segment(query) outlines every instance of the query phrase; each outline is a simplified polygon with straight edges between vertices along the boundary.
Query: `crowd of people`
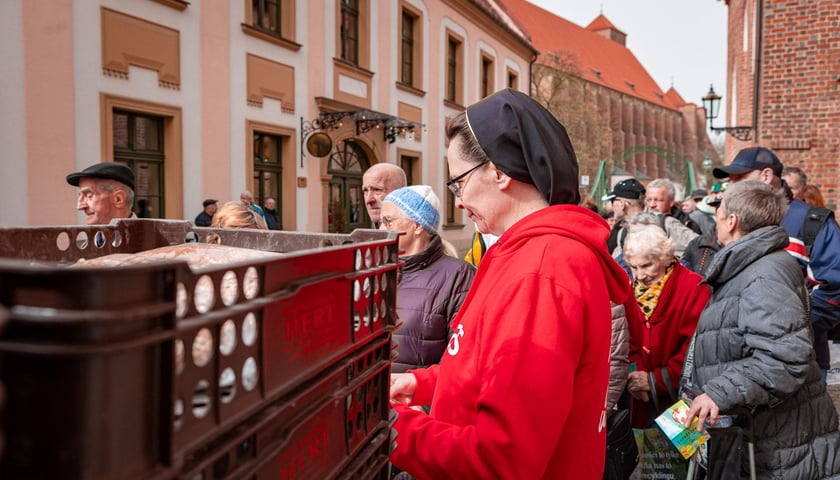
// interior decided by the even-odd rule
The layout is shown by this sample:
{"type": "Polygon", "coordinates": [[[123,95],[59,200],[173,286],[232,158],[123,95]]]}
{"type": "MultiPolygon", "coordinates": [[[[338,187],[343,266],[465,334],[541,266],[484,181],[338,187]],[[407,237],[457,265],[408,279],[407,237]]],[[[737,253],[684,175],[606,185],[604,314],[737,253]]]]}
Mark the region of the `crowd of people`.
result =
{"type": "MultiPolygon", "coordinates": [[[[747,476],[752,461],[757,478],[814,479],[840,477],[838,417],[825,385],[828,331],[839,324],[840,232],[831,212],[811,221],[822,205],[803,202],[806,182],[787,188],[781,178],[788,172],[773,151],[760,147],[743,149],[728,166],[714,170],[718,181],[710,192],[696,190],[677,203],[673,183],[663,178],[646,185],[633,178],[619,182],[605,199],[611,209],[599,226],[590,223],[576,195],[564,190],[578,176],[565,130],[524,97],[506,91],[475,104],[448,124],[450,184],[457,203],[477,225],[477,233],[467,258],[479,268],[453,324],[449,344],[438,364],[393,375],[391,394],[397,413],[397,447],[391,457],[397,467],[420,478],[601,478],[609,458],[597,446],[604,446],[604,419],[626,405],[633,427],[644,428],[687,391],[693,392],[686,427],[698,418],[698,429],[715,428],[724,415],[748,416],[755,455],[744,455],[735,477],[747,476]],[[608,369],[591,360],[610,350],[608,369]],[[592,408],[603,394],[609,410],[592,408]],[[484,235],[494,235],[495,246],[485,245],[484,235]],[[430,404],[428,412],[409,407],[430,404]]],[[[740,449],[738,445],[722,443],[724,436],[713,436],[712,447],[740,449]]]]}
{"type": "MultiPolygon", "coordinates": [[[[755,448],[754,463],[758,478],[809,479],[840,478],[838,416],[825,386],[830,333],[840,325],[840,230],[832,212],[801,169],[783,166],[775,152],[763,147],[746,148],[712,174],[719,180],[710,191],[693,190],[680,202],[671,180],[622,179],[604,198],[608,211],[600,217],[593,205],[581,205],[577,160],[566,130],[551,113],[525,94],[507,88],[482,100],[447,122],[449,188],[456,204],[476,226],[475,238],[463,260],[442,235],[440,199],[429,185],[407,185],[405,172],[394,164],[378,163],[363,174],[364,201],[373,228],[402,231],[396,305],[401,324],[394,334],[395,353],[390,395],[397,416],[393,471],[399,478],[599,479],[611,459],[605,448],[608,418],[626,408],[633,428],[646,428],[685,391],[694,392],[685,426],[698,418],[697,429],[714,428],[724,415],[748,415],[755,448]]],[[[131,216],[134,181],[130,168],[104,162],[67,176],[67,182],[79,188],[78,208],[92,225],[131,216]]],[[[247,190],[233,203],[207,199],[194,224],[220,228],[279,228],[274,199],[265,199],[261,209],[247,190]]]]}

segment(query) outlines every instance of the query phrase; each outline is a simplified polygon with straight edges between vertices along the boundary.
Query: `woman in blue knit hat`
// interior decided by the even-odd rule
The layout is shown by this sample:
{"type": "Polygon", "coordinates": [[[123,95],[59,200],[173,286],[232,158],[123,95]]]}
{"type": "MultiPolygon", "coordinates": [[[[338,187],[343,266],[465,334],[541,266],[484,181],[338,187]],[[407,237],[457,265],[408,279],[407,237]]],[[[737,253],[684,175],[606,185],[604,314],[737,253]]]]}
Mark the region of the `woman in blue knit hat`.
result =
{"type": "Polygon", "coordinates": [[[400,269],[398,279],[397,312],[401,325],[394,334],[397,356],[391,368],[394,373],[439,363],[450,337],[450,323],[460,308],[474,276],[474,267],[455,257],[454,249],[439,236],[439,199],[428,185],[417,185],[394,190],[385,197],[381,208],[380,229],[397,230],[405,232],[399,239],[400,258],[405,263],[400,269]]]}

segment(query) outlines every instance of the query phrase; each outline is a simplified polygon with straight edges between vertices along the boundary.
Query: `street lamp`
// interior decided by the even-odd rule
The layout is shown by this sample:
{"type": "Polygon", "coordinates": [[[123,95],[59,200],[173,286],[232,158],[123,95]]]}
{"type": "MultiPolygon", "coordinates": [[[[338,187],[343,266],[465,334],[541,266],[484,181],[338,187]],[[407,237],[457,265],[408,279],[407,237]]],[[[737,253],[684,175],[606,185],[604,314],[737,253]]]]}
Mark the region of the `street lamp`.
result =
{"type": "Polygon", "coordinates": [[[709,122],[709,129],[718,134],[725,131],[740,141],[750,141],[753,128],[753,126],[713,127],[713,120],[718,117],[721,101],[721,97],[714,90],[712,85],[710,85],[710,90],[702,99],[704,108],[706,113],[706,118],[709,122]]]}

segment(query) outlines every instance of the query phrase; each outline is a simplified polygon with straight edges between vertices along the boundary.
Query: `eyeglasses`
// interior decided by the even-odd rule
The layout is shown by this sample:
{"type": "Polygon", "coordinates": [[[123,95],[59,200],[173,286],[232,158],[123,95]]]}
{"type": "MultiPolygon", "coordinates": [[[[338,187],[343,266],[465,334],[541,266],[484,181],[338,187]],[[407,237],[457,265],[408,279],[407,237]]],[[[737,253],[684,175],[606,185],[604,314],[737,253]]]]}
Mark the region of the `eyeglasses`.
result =
{"type": "Polygon", "coordinates": [[[405,218],[401,217],[394,217],[382,216],[380,219],[380,224],[385,227],[385,229],[389,230],[393,229],[391,228],[398,220],[402,220],[405,218]]]}
{"type": "MultiPolygon", "coordinates": [[[[456,198],[460,198],[462,191],[462,185],[458,182],[466,177],[471,173],[489,162],[489,160],[486,160],[469,169],[456,177],[451,179],[446,183],[447,187],[452,193],[456,198]]],[[[463,181],[465,186],[468,179],[463,181]]]]}

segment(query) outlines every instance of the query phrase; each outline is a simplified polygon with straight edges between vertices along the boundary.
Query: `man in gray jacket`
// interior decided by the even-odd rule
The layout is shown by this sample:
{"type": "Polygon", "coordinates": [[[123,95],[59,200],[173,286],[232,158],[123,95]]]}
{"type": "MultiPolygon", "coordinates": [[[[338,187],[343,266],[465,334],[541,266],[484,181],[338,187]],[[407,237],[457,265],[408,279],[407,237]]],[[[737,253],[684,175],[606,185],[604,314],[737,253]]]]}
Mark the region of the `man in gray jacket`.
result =
{"type": "Polygon", "coordinates": [[[645,211],[662,216],[661,226],[674,244],[676,257],[681,258],[688,244],[700,234],[700,228],[690,218],[675,206],[675,185],[668,179],[655,179],[649,183],[645,195],[645,211]]]}
{"type": "Polygon", "coordinates": [[[820,377],[813,346],[813,333],[808,313],[808,296],[797,261],[784,250],[788,243],[788,233],[780,226],[787,204],[783,192],[759,181],[743,181],[729,186],[717,211],[717,237],[723,246],[706,270],[706,281],[714,292],[698,323],[693,346],[693,365],[688,365],[691,382],[704,392],[693,400],[685,426],[697,416],[700,430],[706,422],[715,426],[721,413],[751,411],[755,447],[755,463],[758,479],[823,479],[840,475],[840,438],[837,413],[820,377]]]}

